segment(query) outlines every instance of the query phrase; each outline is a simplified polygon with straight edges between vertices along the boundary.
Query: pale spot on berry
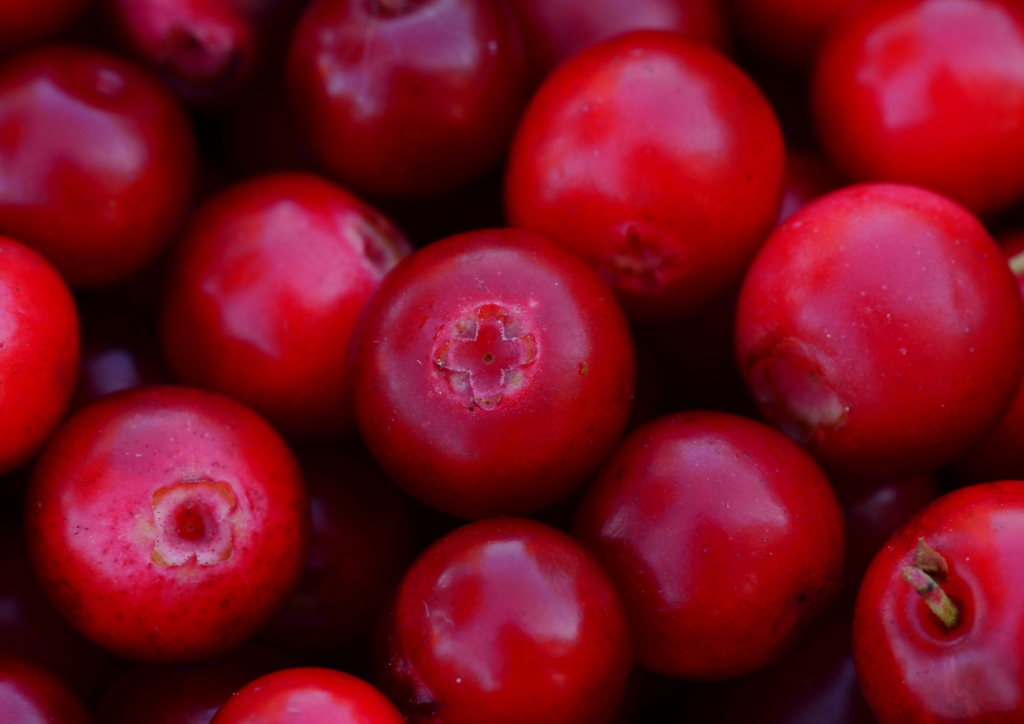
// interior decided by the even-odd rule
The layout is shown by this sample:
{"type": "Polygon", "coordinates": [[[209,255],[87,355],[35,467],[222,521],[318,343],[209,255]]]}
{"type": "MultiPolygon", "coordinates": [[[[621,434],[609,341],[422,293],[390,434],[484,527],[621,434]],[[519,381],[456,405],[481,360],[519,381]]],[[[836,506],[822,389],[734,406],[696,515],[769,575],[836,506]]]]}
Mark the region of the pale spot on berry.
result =
{"type": "Polygon", "coordinates": [[[154,563],[162,567],[181,566],[190,562],[200,566],[210,566],[227,560],[231,555],[233,544],[232,518],[236,510],[236,497],[227,483],[202,480],[193,482],[182,482],[159,489],[153,495],[152,506],[156,536],[151,558],[154,563]]]}

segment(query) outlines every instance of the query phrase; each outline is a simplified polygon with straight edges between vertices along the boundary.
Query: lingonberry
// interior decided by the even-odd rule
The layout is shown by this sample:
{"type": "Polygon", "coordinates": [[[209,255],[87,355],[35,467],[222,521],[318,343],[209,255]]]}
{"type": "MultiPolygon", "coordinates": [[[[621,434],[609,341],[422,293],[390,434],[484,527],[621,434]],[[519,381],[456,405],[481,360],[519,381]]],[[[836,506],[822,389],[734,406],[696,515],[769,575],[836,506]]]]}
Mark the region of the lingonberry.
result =
{"type": "Polygon", "coordinates": [[[75,383],[80,347],[78,315],[69,289],[55,269],[39,254],[13,240],[0,236],[0,476],[26,461],[40,449],[59,424],[69,404],[75,383]]]}
{"type": "Polygon", "coordinates": [[[347,187],[380,196],[419,197],[439,195],[467,183],[497,163],[504,153],[529,91],[528,66],[516,24],[505,5],[488,0],[316,0],[308,6],[292,38],[288,77],[295,112],[305,139],[318,163],[347,187]]]}
{"type": "Polygon", "coordinates": [[[666,31],[633,31],[594,45],[566,61],[546,79],[531,101],[513,140],[506,179],[506,209],[511,224],[545,234],[589,263],[612,286],[632,321],[661,321],[680,317],[723,293],[738,280],[775,221],[781,193],[785,158],[780,130],[771,108],[752,81],[719,53],[666,31]]]}
{"type": "Polygon", "coordinates": [[[715,0],[593,0],[583,3],[572,0],[512,0],[511,4],[520,19],[529,52],[538,73],[544,75],[564,60],[597,42],[631,30],[642,29],[670,30],[691,41],[706,43],[721,50],[728,46],[728,34],[723,9],[715,0]]]}
{"type": "MultiPolygon", "coordinates": [[[[991,428],[955,461],[952,469],[959,482],[974,483],[1005,479],[1024,479],[1024,406],[1024,383],[1019,388],[1008,409],[996,425],[991,428]]],[[[1000,247],[1015,275],[1020,293],[1024,298],[1024,234],[1017,231],[999,237],[1000,247]]]]}
{"type": "Polygon", "coordinates": [[[42,667],[17,657],[0,654],[0,721],[15,723],[35,724],[45,722],[49,724],[89,724],[92,720],[86,707],[64,682],[42,667]]]}
{"type": "Polygon", "coordinates": [[[748,419],[722,413],[694,412],[666,416],[633,431],[605,464],[580,508],[573,531],[597,554],[622,593],[634,632],[637,663],[660,673],[684,678],[717,679],[744,674],[778,659],[798,634],[830,603],[842,580],[843,526],[841,509],[822,470],[804,450],[772,428],[748,419]]]}
{"type": "Polygon", "coordinates": [[[73,46],[49,46],[14,56],[0,65],[0,231],[40,251],[61,273],[72,287],[98,287],[127,277],[152,260],[171,239],[192,197],[197,153],[190,123],[171,94],[154,78],[122,58],[95,49],[73,46]]]}
{"type": "Polygon", "coordinates": [[[321,438],[352,432],[351,387],[345,372],[345,360],[356,317],[371,292],[410,247],[401,233],[383,216],[342,189],[315,176],[306,174],[275,174],[237,184],[204,205],[193,218],[178,247],[175,265],[168,283],[162,321],[163,348],[172,370],[186,383],[224,392],[253,408],[290,437],[321,438]]]}
{"type": "Polygon", "coordinates": [[[620,597],[598,561],[577,541],[556,529],[526,519],[498,518],[465,525],[435,542],[407,571],[395,603],[389,641],[388,690],[411,724],[469,724],[473,722],[557,724],[598,724],[610,721],[624,695],[632,658],[629,628],[620,597]]]}
{"type": "Polygon", "coordinates": [[[166,386],[136,388],[104,398],[76,414],[51,440],[35,468],[27,496],[25,522],[30,555],[42,587],[69,621],[94,641],[124,657],[146,661],[201,661],[225,651],[256,633],[291,593],[305,565],[309,527],[308,503],[296,463],[282,439],[255,413],[223,396],[193,389],[166,386]]]}
{"type": "Polygon", "coordinates": [[[947,721],[1018,721],[1024,714],[1024,631],[1019,624],[1024,617],[1024,562],[1017,553],[1024,544],[1024,481],[982,483],[957,490],[933,502],[894,535],[876,556],[861,584],[854,617],[853,656],[864,696],[882,724],[947,721]]]}
{"type": "Polygon", "coordinates": [[[211,724],[260,724],[264,722],[283,722],[290,719],[308,724],[401,724],[405,721],[391,702],[371,685],[352,675],[330,669],[306,667],[281,670],[256,679],[238,691],[224,704],[211,721],[211,724]]]}
{"type": "Polygon", "coordinates": [[[189,102],[203,106],[222,104],[251,82],[258,69],[263,66],[275,31],[281,27],[288,28],[290,19],[300,10],[301,0],[103,0],[107,14],[121,39],[130,51],[162,77],[179,96],[189,102]]]}
{"type": "Polygon", "coordinates": [[[975,217],[951,200],[921,188],[888,184],[866,184],[841,189],[806,205],[773,233],[749,269],[740,294],[736,318],[736,352],[740,368],[764,416],[803,444],[827,467],[849,477],[897,478],[929,472],[951,461],[996,421],[1012,400],[1024,368],[1024,310],[1015,280],[998,248],[975,217]]]}
{"type": "Polygon", "coordinates": [[[812,96],[818,133],[831,158],[841,170],[857,181],[891,181],[924,186],[955,199],[980,215],[1002,210],[1024,197],[1024,126],[1017,122],[1024,112],[1024,15],[1018,3],[1001,0],[896,0],[882,3],[869,3],[826,39],[815,65],[812,96]]]}

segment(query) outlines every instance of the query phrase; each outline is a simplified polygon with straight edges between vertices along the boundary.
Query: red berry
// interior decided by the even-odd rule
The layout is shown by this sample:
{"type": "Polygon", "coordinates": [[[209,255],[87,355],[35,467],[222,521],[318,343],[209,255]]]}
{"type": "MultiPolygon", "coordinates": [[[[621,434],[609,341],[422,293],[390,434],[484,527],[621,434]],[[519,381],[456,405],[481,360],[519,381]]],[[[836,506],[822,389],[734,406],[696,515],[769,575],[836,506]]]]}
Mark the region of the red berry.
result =
{"type": "Polygon", "coordinates": [[[1009,404],[1024,369],[1024,308],[1014,278],[998,249],[976,218],[957,204],[927,190],[907,186],[875,184],[850,187],[822,197],[795,214],[772,234],[749,270],[740,295],[736,319],[736,351],[740,368],[765,417],[808,447],[825,466],[848,476],[902,477],[931,471],[953,460],[998,419],[1009,404]]]}
{"type": "Polygon", "coordinates": [[[328,438],[353,431],[351,388],[344,369],[348,346],[358,312],[385,274],[411,249],[402,234],[383,216],[342,189],[310,174],[275,174],[237,184],[204,205],[194,217],[178,247],[175,267],[169,280],[162,321],[163,348],[172,369],[184,382],[220,391],[252,407],[290,437],[328,438]]]}
{"type": "Polygon", "coordinates": [[[527,63],[514,19],[503,5],[489,0],[315,0],[308,7],[293,36],[289,64],[289,83],[297,120],[315,160],[347,187],[382,196],[422,197],[439,195],[469,182],[496,164],[504,153],[529,91],[527,63]]]}
{"type": "Polygon", "coordinates": [[[897,0],[872,4],[840,25],[824,44],[815,67],[812,96],[818,133],[827,151],[841,170],[857,181],[893,181],[923,186],[945,194],[980,214],[1002,210],[1024,197],[1024,126],[1019,121],[1024,112],[1024,17],[1019,4],[1000,0],[897,0]]]}
{"type": "Polygon", "coordinates": [[[530,103],[513,141],[506,179],[506,208],[510,224],[544,234],[586,261],[612,286],[632,321],[659,321],[678,318],[723,293],[739,279],[776,218],[782,188],[785,157],[780,130],[771,108],[753,82],[720,54],[669,32],[635,31],[597,44],[569,59],[547,78],[530,103]]]}
{"type": "Polygon", "coordinates": [[[944,721],[999,722],[1019,721],[1024,715],[1024,629],[1024,561],[1018,553],[1024,545],[1024,482],[998,482],[972,486],[950,493],[930,505],[893,536],[872,562],[860,590],[854,619],[853,656],[865,698],[882,724],[944,721]]]}
{"type": "Polygon", "coordinates": [[[19,243],[0,236],[0,475],[10,471],[36,453],[58,426],[69,404],[75,383],[80,347],[78,315],[70,291],[55,269],[40,255],[19,243]]]}
{"type": "Polygon", "coordinates": [[[538,71],[545,74],[561,62],[597,42],[631,30],[642,29],[669,30],[688,40],[706,43],[723,51],[728,44],[725,16],[719,3],[714,0],[591,0],[585,3],[574,0],[514,0],[510,3],[515,9],[521,21],[528,48],[538,71]]]}
{"type": "Polygon", "coordinates": [[[329,669],[308,667],[282,670],[258,678],[236,692],[213,717],[210,724],[261,724],[267,722],[301,721],[305,724],[403,724],[404,720],[391,702],[371,685],[349,674],[329,669]]]}
{"type": "Polygon", "coordinates": [[[778,660],[799,633],[830,603],[842,580],[843,526],[841,510],[824,474],[811,457],[783,435],[760,423],[723,413],[697,412],[665,416],[634,431],[607,461],[580,508],[573,530],[604,564],[623,596],[636,642],[637,663],[668,676],[714,680],[737,676],[778,660]]]}
{"type": "Polygon", "coordinates": [[[0,721],[16,724],[33,724],[37,722],[51,724],[89,724],[91,718],[84,705],[65,683],[46,670],[32,663],[16,657],[0,655],[0,721]]]}
{"type": "Polygon", "coordinates": [[[406,574],[395,604],[390,634],[388,674],[391,697],[398,702],[410,724],[467,724],[484,721],[494,724],[597,724],[610,721],[625,693],[632,657],[629,629],[621,601],[606,573],[589,552],[567,534],[525,519],[494,519],[468,524],[443,537],[422,554],[406,574]]]}
{"type": "Polygon", "coordinates": [[[626,322],[609,288],[584,264],[537,235],[517,230],[486,230],[450,237],[416,252],[393,270],[367,305],[353,339],[350,368],[359,432],[382,467],[413,496],[450,514],[470,518],[537,512],[581,486],[624,432],[635,384],[635,354],[626,322]]]}
{"type": "Polygon", "coordinates": [[[123,59],[85,47],[48,47],[15,56],[0,65],[0,232],[21,240],[47,257],[73,287],[97,287],[125,278],[153,259],[171,239],[189,203],[194,181],[196,151],[189,122],[169,92],[158,81],[123,59]]]}
{"type": "Polygon", "coordinates": [[[289,17],[296,14],[301,0],[105,0],[107,13],[126,46],[143,62],[150,66],[179,96],[192,103],[202,105],[218,104],[231,97],[252,79],[267,54],[268,31],[275,26],[287,28],[289,17]]]}
{"type": "Polygon", "coordinates": [[[26,533],[33,564],[43,588],[66,617],[87,636],[122,656],[147,661],[193,661],[209,658],[242,642],[262,627],[293,590],[304,567],[309,531],[308,504],[296,463],[281,438],[255,413],[222,396],[187,388],[153,387],[130,390],[105,398],[77,413],[54,437],[35,468],[26,501],[26,533]]]}

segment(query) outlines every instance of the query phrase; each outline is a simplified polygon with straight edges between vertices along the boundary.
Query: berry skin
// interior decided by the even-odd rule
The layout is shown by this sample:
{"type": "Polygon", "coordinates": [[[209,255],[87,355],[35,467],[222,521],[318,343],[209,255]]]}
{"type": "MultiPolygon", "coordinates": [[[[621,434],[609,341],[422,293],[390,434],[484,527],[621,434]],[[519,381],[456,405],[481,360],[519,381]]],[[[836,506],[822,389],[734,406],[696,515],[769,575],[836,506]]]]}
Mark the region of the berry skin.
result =
{"type": "Polygon", "coordinates": [[[16,241],[0,236],[0,475],[9,472],[38,452],[59,424],[69,405],[75,382],[80,352],[79,318],[69,289],[54,267],[39,254],[16,241]]]}

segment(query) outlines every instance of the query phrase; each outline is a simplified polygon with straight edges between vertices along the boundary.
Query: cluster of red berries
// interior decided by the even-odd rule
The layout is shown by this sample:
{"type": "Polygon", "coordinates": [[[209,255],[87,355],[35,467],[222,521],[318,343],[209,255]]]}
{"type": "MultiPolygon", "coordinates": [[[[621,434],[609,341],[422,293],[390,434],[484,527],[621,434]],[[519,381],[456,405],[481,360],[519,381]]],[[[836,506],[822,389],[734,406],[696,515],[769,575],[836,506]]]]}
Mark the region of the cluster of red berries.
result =
{"type": "Polygon", "coordinates": [[[1024,718],[1024,258],[1024,12],[1013,0],[33,0],[7,0],[0,16],[0,721],[423,724],[646,724],[684,719],[711,722],[1013,722],[1024,718]]]}

